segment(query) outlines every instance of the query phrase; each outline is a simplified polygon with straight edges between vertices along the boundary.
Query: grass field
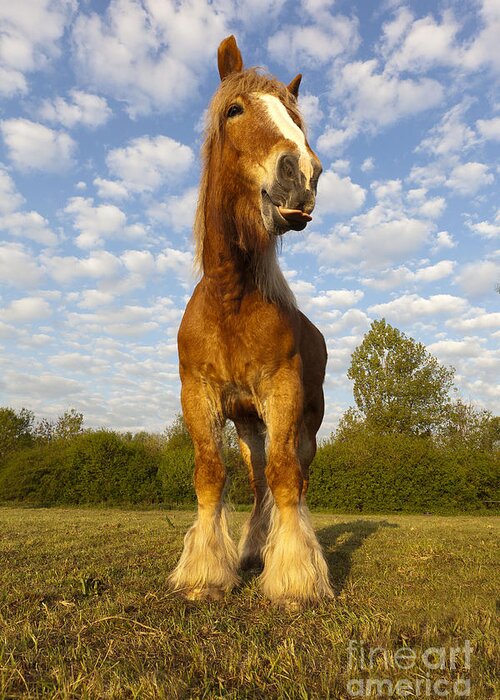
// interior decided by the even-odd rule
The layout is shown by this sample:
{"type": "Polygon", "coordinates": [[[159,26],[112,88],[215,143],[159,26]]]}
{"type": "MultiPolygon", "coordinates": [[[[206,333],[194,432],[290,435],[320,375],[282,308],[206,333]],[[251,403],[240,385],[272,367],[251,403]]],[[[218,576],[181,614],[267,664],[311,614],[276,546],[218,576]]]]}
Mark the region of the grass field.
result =
{"type": "MultiPolygon", "coordinates": [[[[402,697],[467,697],[484,700],[495,696],[495,662],[499,649],[495,616],[495,589],[498,585],[498,520],[490,517],[372,516],[314,515],[314,523],[327,555],[337,600],[298,613],[274,608],[260,595],[257,579],[250,577],[220,604],[186,602],[169,593],[164,583],[181,550],[183,536],[194,515],[190,512],[136,511],[93,509],[27,509],[4,507],[0,509],[0,698],[298,698],[339,699],[360,697],[402,697]]],[[[234,512],[230,517],[235,536],[247,514],[234,512]]]]}

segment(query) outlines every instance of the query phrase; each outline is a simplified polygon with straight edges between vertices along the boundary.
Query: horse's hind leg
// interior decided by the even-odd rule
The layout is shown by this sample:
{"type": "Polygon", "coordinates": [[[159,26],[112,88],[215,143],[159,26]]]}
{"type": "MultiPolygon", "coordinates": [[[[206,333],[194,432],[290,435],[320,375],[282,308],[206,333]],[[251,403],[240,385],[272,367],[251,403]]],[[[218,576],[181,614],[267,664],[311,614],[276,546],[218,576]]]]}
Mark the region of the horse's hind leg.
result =
{"type": "Polygon", "coordinates": [[[244,525],[238,549],[240,565],[242,570],[261,569],[263,565],[262,551],[266,541],[269,529],[270,515],[272,507],[272,496],[268,487],[265,472],[266,463],[265,440],[265,426],[259,419],[235,422],[238,434],[241,453],[248,470],[250,483],[254,493],[254,504],[250,518],[244,525]]]}
{"type": "Polygon", "coordinates": [[[177,566],[170,577],[170,582],[174,589],[180,591],[189,599],[219,599],[237,584],[237,552],[228,530],[226,515],[222,500],[226,474],[220,454],[220,447],[217,435],[217,422],[202,386],[186,381],[182,389],[182,404],[185,421],[194,443],[195,459],[195,487],[198,503],[198,513],[196,521],[185,536],[183,551],[177,566]]]}

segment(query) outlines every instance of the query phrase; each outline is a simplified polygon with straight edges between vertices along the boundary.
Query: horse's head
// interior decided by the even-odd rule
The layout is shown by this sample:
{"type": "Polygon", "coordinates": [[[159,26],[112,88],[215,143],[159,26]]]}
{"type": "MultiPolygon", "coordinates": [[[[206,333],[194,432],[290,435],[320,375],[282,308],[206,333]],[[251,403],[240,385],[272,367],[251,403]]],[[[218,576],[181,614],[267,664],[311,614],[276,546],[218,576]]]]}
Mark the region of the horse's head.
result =
{"type": "MultiPolygon", "coordinates": [[[[232,224],[238,235],[237,243],[244,251],[262,250],[277,236],[291,230],[302,230],[310,220],[315,204],[317,182],[322,169],[320,161],[308,144],[297,103],[300,74],[288,86],[253,69],[244,70],[242,56],[232,35],[219,44],[218,61],[221,84],[212,101],[208,116],[207,138],[205,144],[205,187],[210,187],[217,197],[222,216],[205,211],[205,216],[218,216],[218,228],[226,228],[232,224]]],[[[199,203],[206,207],[210,204],[205,200],[199,203]]]]}

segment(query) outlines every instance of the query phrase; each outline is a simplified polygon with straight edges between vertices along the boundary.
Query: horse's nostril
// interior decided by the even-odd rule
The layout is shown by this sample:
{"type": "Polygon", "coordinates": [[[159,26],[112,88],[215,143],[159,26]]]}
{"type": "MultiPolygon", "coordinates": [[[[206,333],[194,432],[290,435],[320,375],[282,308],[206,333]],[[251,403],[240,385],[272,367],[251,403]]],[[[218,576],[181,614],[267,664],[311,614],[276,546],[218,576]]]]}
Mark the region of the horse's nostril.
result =
{"type": "Polygon", "coordinates": [[[281,155],[277,161],[276,170],[278,179],[285,180],[293,180],[297,178],[298,172],[298,157],[292,154],[287,153],[281,155]]]}

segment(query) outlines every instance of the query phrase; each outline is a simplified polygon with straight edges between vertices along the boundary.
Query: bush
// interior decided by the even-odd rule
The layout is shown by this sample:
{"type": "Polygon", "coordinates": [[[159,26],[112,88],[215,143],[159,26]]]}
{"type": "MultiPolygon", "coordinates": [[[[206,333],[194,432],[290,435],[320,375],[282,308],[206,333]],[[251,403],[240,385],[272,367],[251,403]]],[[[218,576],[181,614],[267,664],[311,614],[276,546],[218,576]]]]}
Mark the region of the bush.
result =
{"type": "Polygon", "coordinates": [[[431,437],[400,434],[387,435],[372,431],[363,424],[357,424],[321,445],[311,467],[311,477],[308,500],[312,507],[359,512],[412,512],[449,513],[480,510],[490,507],[498,496],[494,489],[498,483],[498,453],[466,449],[457,452],[436,444],[431,437]]]}
{"type": "MultiPolygon", "coordinates": [[[[448,424],[436,436],[377,431],[355,411],[347,411],[335,435],[321,445],[312,465],[308,500],[311,507],[348,512],[414,512],[447,513],[498,510],[500,496],[498,491],[500,459],[499,441],[500,427],[498,419],[475,412],[469,407],[457,404],[448,424]]],[[[72,504],[153,504],[162,502],[171,507],[193,507],[196,501],[193,483],[194,453],[192,441],[181,417],[161,436],[144,433],[123,435],[105,430],[81,432],[80,428],[58,434],[52,430],[34,438],[30,432],[34,417],[28,410],[17,414],[9,408],[3,412],[4,444],[10,446],[0,463],[0,500],[26,502],[39,505],[72,504]]],[[[251,504],[253,499],[245,466],[239,452],[236,431],[230,425],[223,433],[223,456],[228,475],[227,497],[234,504],[251,504]]]]}
{"type": "Polygon", "coordinates": [[[158,462],[153,459],[150,451],[142,443],[127,442],[118,434],[107,431],[85,432],[69,440],[57,440],[17,452],[8,459],[0,475],[0,498],[4,500],[21,500],[41,504],[153,503],[160,502],[160,484],[157,478],[158,462]]]}
{"type": "Polygon", "coordinates": [[[5,461],[0,474],[0,499],[8,501],[22,501],[42,505],[50,505],[66,502],[66,491],[70,483],[71,478],[68,446],[60,444],[36,445],[30,448],[25,448],[10,455],[5,461]]]}

